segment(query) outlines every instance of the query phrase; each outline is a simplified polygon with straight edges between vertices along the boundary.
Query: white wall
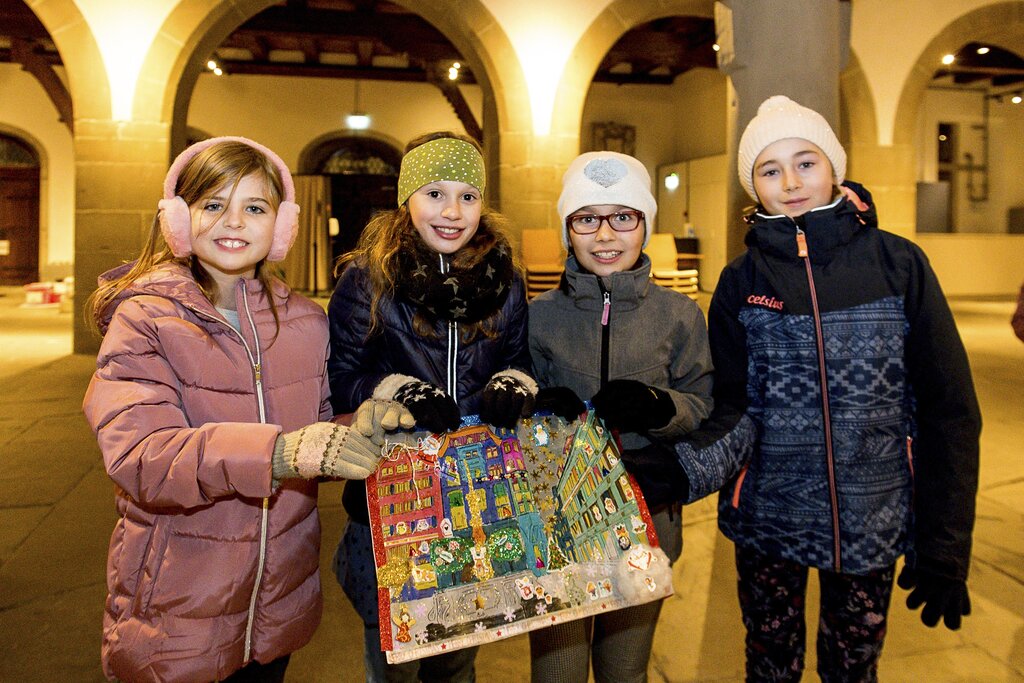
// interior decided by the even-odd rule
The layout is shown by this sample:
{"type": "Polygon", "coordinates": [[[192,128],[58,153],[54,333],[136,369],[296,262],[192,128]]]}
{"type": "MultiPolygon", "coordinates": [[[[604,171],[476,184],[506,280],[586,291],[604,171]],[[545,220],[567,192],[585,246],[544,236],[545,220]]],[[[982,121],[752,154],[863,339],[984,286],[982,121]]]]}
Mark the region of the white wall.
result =
{"type": "MultiPolygon", "coordinates": [[[[239,135],[252,138],[274,149],[292,169],[296,168],[300,152],[312,141],[321,135],[345,129],[344,116],[354,108],[354,80],[238,75],[216,76],[204,73],[199,79],[190,104],[187,124],[214,135],[239,135]]],[[[371,130],[397,140],[401,146],[420,134],[436,130],[464,131],[462,126],[448,102],[437,88],[429,84],[376,81],[360,81],[360,109],[372,117],[371,130]]],[[[469,85],[460,87],[478,122],[482,127],[482,95],[479,86],[469,85]]]]}
{"type": "MultiPolygon", "coordinates": [[[[992,101],[989,114],[988,175],[989,191],[987,200],[973,202],[968,199],[967,174],[960,172],[954,194],[953,231],[964,233],[1005,233],[1007,228],[1007,209],[1014,206],[1024,206],[1024,168],[1019,161],[1021,142],[1024,138],[1024,105],[1014,105],[1006,101],[1001,104],[992,101]]],[[[975,163],[981,163],[985,153],[979,126],[984,124],[982,93],[931,89],[926,92],[920,111],[917,134],[918,178],[924,181],[936,181],[938,173],[937,152],[938,148],[937,131],[939,122],[959,124],[959,163],[965,163],[964,152],[973,153],[975,163]]]]}
{"type": "Polygon", "coordinates": [[[39,267],[41,280],[52,280],[71,275],[73,271],[74,245],[75,170],[72,137],[67,127],[58,120],[58,113],[38,81],[16,64],[0,62],[0,131],[23,139],[35,148],[41,159],[40,214],[40,250],[39,267]]]}

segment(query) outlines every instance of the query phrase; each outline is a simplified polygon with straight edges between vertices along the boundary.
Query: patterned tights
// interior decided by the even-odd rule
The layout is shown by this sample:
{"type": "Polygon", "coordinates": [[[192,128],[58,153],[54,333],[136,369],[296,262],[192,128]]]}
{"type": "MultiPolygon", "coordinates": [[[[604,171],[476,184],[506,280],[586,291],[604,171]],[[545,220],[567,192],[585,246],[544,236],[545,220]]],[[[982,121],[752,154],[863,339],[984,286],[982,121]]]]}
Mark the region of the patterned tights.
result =
{"type": "MultiPolygon", "coordinates": [[[[804,613],[808,568],[801,564],[768,556],[736,546],[739,600],[746,629],[746,681],[766,682],[799,681],[803,670],[806,633],[804,613]]],[[[819,570],[821,593],[820,615],[817,638],[818,672],[823,683],[843,682],[872,683],[877,682],[877,666],[886,633],[886,619],[893,585],[894,565],[861,577],[819,570]]]]}

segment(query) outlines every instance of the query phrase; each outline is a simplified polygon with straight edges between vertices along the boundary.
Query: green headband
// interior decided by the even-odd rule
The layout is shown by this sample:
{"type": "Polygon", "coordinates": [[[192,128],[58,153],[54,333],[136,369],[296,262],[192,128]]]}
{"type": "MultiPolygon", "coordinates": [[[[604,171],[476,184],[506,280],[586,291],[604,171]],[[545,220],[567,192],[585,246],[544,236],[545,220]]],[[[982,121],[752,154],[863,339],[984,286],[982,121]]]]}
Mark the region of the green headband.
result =
{"type": "Polygon", "coordinates": [[[467,183],[478,189],[483,194],[485,187],[485,171],[483,158],[473,145],[468,142],[454,138],[439,138],[425,143],[409,151],[402,159],[398,185],[398,206],[403,205],[414,192],[428,183],[439,181],[455,181],[467,183]]]}

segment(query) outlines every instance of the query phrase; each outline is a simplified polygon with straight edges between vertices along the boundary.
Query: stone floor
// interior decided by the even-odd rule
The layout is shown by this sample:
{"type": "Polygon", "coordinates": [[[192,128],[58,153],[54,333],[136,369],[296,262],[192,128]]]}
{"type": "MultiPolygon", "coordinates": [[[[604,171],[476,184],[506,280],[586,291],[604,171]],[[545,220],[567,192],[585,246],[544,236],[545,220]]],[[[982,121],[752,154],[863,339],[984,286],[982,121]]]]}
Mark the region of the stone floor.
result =
{"type": "MultiPolygon", "coordinates": [[[[99,650],[106,545],[114,523],[113,488],[102,469],[95,442],[79,407],[94,358],[71,354],[71,314],[58,308],[23,308],[20,289],[0,287],[0,377],[6,385],[0,396],[0,681],[101,681],[99,650]]],[[[890,615],[890,630],[880,668],[881,681],[1024,681],[1024,400],[1024,346],[1013,337],[1008,324],[1011,301],[953,301],[958,324],[968,347],[985,418],[977,527],[970,583],[974,612],[959,632],[925,628],[902,604],[903,592],[898,590],[890,615]]],[[[650,681],[742,681],[742,630],[735,595],[731,544],[717,532],[712,504],[704,501],[686,509],[685,552],[675,571],[675,593],[663,609],[650,667],[650,681]]],[[[328,572],[322,578],[327,603],[322,624],[312,643],[294,655],[287,679],[294,682],[362,681],[360,623],[328,572]]],[[[528,681],[527,641],[521,637],[483,647],[478,658],[479,681],[528,681]]],[[[338,483],[322,486],[323,565],[327,568],[344,521],[338,483]]],[[[808,671],[814,672],[813,644],[809,651],[808,671]]],[[[809,622],[815,621],[812,596],[809,622]]]]}

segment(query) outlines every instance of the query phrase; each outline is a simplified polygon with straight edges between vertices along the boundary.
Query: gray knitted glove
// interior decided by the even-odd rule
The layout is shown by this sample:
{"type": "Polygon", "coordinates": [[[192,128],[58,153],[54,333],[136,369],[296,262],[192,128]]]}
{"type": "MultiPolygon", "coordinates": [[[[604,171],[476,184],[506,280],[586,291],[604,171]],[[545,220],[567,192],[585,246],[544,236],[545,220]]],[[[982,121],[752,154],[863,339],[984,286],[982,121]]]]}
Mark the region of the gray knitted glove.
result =
{"type": "Polygon", "coordinates": [[[385,433],[394,431],[398,429],[411,429],[415,424],[415,419],[410,411],[402,404],[396,401],[370,398],[363,402],[356,410],[352,423],[353,428],[377,446],[382,446],[385,441],[385,433]]]}
{"type": "Polygon", "coordinates": [[[298,477],[309,479],[323,476],[328,477],[363,480],[375,471],[382,454],[380,448],[356,429],[324,422],[318,422],[298,430],[280,435],[275,445],[272,463],[274,481],[298,477]]]}

